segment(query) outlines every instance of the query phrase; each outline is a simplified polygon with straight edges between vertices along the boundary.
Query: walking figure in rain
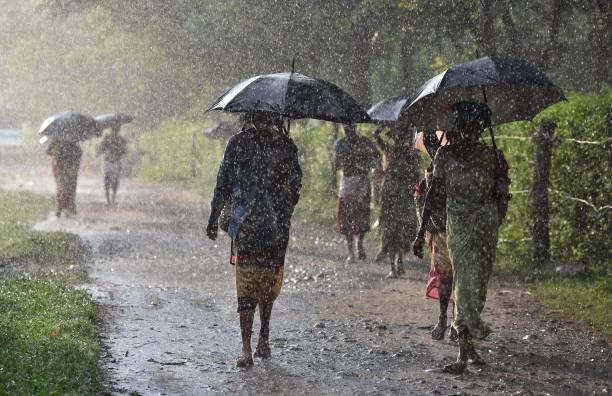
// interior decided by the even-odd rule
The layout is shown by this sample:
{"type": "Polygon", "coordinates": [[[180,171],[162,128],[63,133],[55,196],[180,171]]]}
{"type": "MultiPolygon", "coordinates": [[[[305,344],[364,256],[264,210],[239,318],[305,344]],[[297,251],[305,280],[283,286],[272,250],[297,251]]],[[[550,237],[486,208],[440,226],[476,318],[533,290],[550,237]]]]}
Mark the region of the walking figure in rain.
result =
{"type": "Polygon", "coordinates": [[[335,142],[333,153],[335,167],[343,172],[338,193],[337,210],[337,230],[346,237],[348,252],[347,262],[355,262],[354,245],[354,240],[357,239],[358,258],[363,261],[367,258],[363,245],[363,240],[366,232],[370,231],[370,210],[371,190],[369,174],[372,169],[380,170],[381,164],[379,152],[369,139],[358,134],[355,125],[343,125],[345,137],[335,142]]]}
{"type": "Polygon", "coordinates": [[[391,268],[388,278],[397,278],[404,273],[403,263],[403,254],[410,249],[412,242],[416,235],[417,221],[414,201],[411,197],[418,180],[418,160],[410,141],[409,135],[394,127],[389,133],[395,144],[388,144],[380,136],[382,128],[376,130],[374,136],[377,145],[384,155],[384,178],[382,187],[381,208],[379,219],[382,241],[380,250],[375,261],[381,261],[385,258],[389,258],[391,268]]]}
{"type": "Polygon", "coordinates": [[[269,358],[271,354],[269,343],[269,326],[273,305],[281,290],[285,257],[293,210],[298,201],[302,174],[298,161],[297,148],[284,129],[281,117],[268,113],[245,113],[242,131],[229,140],[218,175],[211,206],[211,212],[207,228],[207,235],[212,241],[216,239],[219,226],[227,231],[231,239],[231,264],[235,265],[236,289],[242,341],[242,351],[236,362],[238,367],[248,367],[254,364],[251,346],[251,339],[255,308],[259,306],[261,327],[254,357],[269,358]]]}
{"type": "MultiPolygon", "coordinates": [[[[438,300],[440,311],[438,321],[431,333],[432,340],[443,340],[447,327],[447,314],[448,306],[451,300],[453,279],[453,272],[447,244],[446,227],[446,206],[432,207],[429,221],[425,226],[426,230],[425,237],[430,249],[431,265],[426,292],[426,297],[438,300]]],[[[443,131],[419,132],[416,137],[415,148],[433,159],[437,150],[448,142],[447,136],[443,131]]],[[[431,184],[433,175],[433,163],[427,168],[425,178],[419,182],[414,195],[419,218],[424,206],[426,192],[431,184]]],[[[451,326],[450,340],[457,341],[456,333],[451,326]]],[[[439,191],[440,201],[446,201],[444,190],[439,191]]]]}
{"type": "Polygon", "coordinates": [[[104,185],[106,201],[108,206],[116,204],[116,193],[118,188],[121,171],[121,159],[127,152],[127,140],[119,135],[120,125],[115,125],[111,128],[111,132],[105,135],[98,147],[98,154],[103,155],[103,163],[104,185]]]}
{"type": "Polygon", "coordinates": [[[459,354],[456,363],[445,366],[444,371],[451,373],[462,373],[469,362],[477,364],[483,362],[475,350],[473,339],[483,339],[490,333],[490,329],[480,316],[486,302],[487,286],[495,258],[498,230],[507,211],[509,179],[507,175],[508,166],[501,152],[486,145],[480,139],[481,133],[491,123],[491,112],[486,104],[475,102],[460,102],[453,105],[455,116],[455,127],[448,132],[450,140],[458,142],[439,148],[435,157],[431,184],[426,195],[421,225],[413,246],[413,253],[422,259],[425,231],[434,209],[446,207],[447,219],[447,241],[454,274],[453,294],[455,305],[455,314],[453,326],[459,337],[459,354]]]}
{"type": "Polygon", "coordinates": [[[77,140],[71,140],[52,137],[45,153],[51,157],[52,169],[56,184],[56,216],[60,218],[62,211],[69,215],[76,215],[76,202],[75,204],[79,168],[82,155],[82,150],[77,140]]]}

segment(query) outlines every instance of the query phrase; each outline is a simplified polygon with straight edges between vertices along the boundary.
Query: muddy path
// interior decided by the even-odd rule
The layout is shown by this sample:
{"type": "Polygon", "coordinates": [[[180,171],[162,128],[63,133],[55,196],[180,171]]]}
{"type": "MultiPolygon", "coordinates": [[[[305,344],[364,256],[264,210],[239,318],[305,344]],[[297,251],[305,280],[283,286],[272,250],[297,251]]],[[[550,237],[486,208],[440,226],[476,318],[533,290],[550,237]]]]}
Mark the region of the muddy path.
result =
{"type": "MultiPolygon", "coordinates": [[[[252,370],[236,370],[233,362],[240,345],[232,269],[228,262],[229,241],[222,235],[216,243],[204,238],[207,204],[193,192],[128,180],[120,187],[118,207],[108,208],[104,205],[100,177],[86,174],[79,181],[77,217],[57,220],[52,214],[35,226],[39,229],[69,231],[80,235],[92,248],[87,268],[93,283],[85,285],[103,308],[102,347],[101,363],[105,370],[110,394],[174,395],[229,394],[369,394],[451,395],[556,395],[609,394],[612,390],[612,361],[610,344],[599,335],[543,307],[525,288],[492,282],[485,314],[496,332],[478,347],[488,363],[485,367],[470,367],[469,373],[459,376],[444,375],[436,370],[456,357],[457,346],[449,341],[433,342],[428,334],[437,316],[437,304],[423,298],[427,264],[418,261],[408,262],[408,274],[399,280],[386,280],[387,267],[367,261],[345,264],[342,240],[331,231],[303,223],[295,223],[287,258],[285,284],[273,312],[271,338],[274,357],[268,361],[257,360],[252,370]]],[[[52,192],[53,184],[48,171],[20,172],[14,171],[4,182],[7,187],[52,192]]],[[[377,250],[371,243],[366,248],[371,258],[377,250]]],[[[259,327],[256,319],[254,342],[259,327]]]]}

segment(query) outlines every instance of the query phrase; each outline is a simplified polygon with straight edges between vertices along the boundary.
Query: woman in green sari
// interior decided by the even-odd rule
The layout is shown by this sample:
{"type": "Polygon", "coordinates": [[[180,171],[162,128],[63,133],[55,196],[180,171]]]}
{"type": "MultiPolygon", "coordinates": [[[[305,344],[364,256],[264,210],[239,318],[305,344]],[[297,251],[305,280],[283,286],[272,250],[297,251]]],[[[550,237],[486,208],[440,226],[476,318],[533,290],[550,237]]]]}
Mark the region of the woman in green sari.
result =
{"type": "Polygon", "coordinates": [[[457,362],[445,367],[444,372],[459,373],[464,371],[468,362],[483,363],[472,344],[472,339],[483,339],[490,333],[490,329],[480,316],[486,302],[487,286],[495,258],[498,230],[507,208],[509,180],[507,176],[508,167],[501,152],[484,144],[480,138],[481,133],[490,123],[490,110],[485,104],[474,102],[461,102],[452,106],[457,118],[452,137],[457,143],[442,147],[438,151],[434,160],[433,180],[427,193],[423,210],[421,226],[413,246],[413,253],[422,258],[425,228],[433,209],[447,207],[447,243],[454,273],[453,286],[453,295],[455,303],[455,316],[453,326],[459,337],[459,354],[457,362]]]}
{"type": "Polygon", "coordinates": [[[393,140],[393,144],[386,143],[380,136],[382,128],[378,128],[374,135],[377,146],[384,155],[384,178],[382,186],[381,208],[379,219],[381,235],[381,249],[377,257],[377,262],[388,256],[391,268],[388,278],[396,278],[405,273],[403,266],[403,254],[410,249],[411,243],[416,234],[417,222],[415,203],[411,198],[419,177],[418,160],[408,133],[393,127],[388,133],[393,140]]]}

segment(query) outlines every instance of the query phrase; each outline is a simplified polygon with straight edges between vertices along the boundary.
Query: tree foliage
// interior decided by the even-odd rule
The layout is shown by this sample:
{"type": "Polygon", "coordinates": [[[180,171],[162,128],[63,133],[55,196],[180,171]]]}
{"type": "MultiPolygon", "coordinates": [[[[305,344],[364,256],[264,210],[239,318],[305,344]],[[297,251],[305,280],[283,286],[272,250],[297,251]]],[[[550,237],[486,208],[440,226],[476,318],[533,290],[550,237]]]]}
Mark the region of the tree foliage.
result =
{"type": "Polygon", "coordinates": [[[128,2],[121,0],[25,0],[18,2],[3,0],[0,76],[3,86],[2,103],[18,109],[34,119],[54,111],[68,108],[103,111],[112,106],[135,113],[140,119],[156,123],[170,115],[182,113],[194,107],[202,107],[239,80],[251,75],[289,69],[294,57],[298,71],[332,80],[344,87],[366,105],[382,97],[408,93],[445,65],[472,58],[478,54],[525,58],[544,68],[565,89],[592,90],[610,83],[612,3],[604,0],[546,0],[537,2],[513,0],[334,0],[266,0],[255,2],[244,0],[209,1],[191,0],[128,2]]]}

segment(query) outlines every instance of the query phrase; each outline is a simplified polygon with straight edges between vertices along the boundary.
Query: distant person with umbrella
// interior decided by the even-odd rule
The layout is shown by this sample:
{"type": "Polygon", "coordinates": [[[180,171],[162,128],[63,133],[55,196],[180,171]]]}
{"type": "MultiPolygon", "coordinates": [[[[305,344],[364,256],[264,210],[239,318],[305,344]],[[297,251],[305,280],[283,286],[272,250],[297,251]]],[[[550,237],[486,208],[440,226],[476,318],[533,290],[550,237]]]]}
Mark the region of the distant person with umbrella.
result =
{"type": "Polygon", "coordinates": [[[127,141],[119,134],[121,126],[116,124],[111,127],[111,131],[104,136],[97,149],[98,155],[102,155],[103,159],[104,186],[107,205],[111,206],[116,204],[116,193],[119,185],[121,170],[121,160],[127,152],[127,141]]]}
{"type": "Polygon", "coordinates": [[[293,210],[299,199],[302,173],[298,161],[297,148],[282,126],[279,115],[263,112],[250,112],[244,114],[242,131],[230,138],[217,177],[207,229],[207,237],[216,240],[222,211],[227,219],[226,229],[231,239],[231,262],[235,267],[237,300],[242,340],[242,351],[235,362],[239,368],[253,366],[253,355],[251,347],[251,337],[255,309],[259,306],[261,327],[254,357],[269,358],[271,354],[269,343],[269,326],[273,305],[281,290],[285,255],[293,210]]]}
{"type": "Polygon", "coordinates": [[[52,169],[56,184],[56,216],[60,217],[63,211],[69,215],[76,215],[76,205],[75,201],[76,195],[78,175],[82,153],[79,142],[99,135],[100,130],[95,120],[90,116],[73,112],[65,112],[56,114],[46,119],[40,127],[41,143],[49,142],[46,153],[51,159],[52,169]]]}
{"type": "Polygon", "coordinates": [[[410,135],[394,126],[389,130],[389,134],[393,140],[393,145],[386,142],[381,138],[382,127],[377,128],[374,135],[376,144],[384,156],[384,177],[381,195],[381,206],[379,220],[382,241],[380,251],[376,258],[380,262],[386,257],[390,259],[391,269],[388,277],[395,278],[401,275],[405,272],[403,268],[403,254],[410,249],[411,244],[416,235],[417,221],[414,201],[411,197],[418,180],[418,159],[412,145],[410,135]]]}
{"type": "Polygon", "coordinates": [[[108,206],[116,204],[116,194],[119,184],[121,172],[121,160],[127,153],[127,142],[125,138],[121,137],[119,133],[122,125],[133,121],[133,117],[125,114],[117,113],[108,113],[96,117],[95,119],[101,131],[110,127],[111,132],[104,136],[97,148],[97,154],[103,156],[103,167],[105,196],[108,206]]]}
{"type": "Polygon", "coordinates": [[[370,211],[371,189],[369,174],[373,170],[380,170],[381,166],[380,154],[372,142],[367,138],[358,134],[356,126],[344,124],[343,128],[345,136],[335,142],[333,152],[334,164],[337,170],[342,171],[337,203],[337,230],[346,237],[348,252],[347,262],[355,262],[354,245],[357,239],[358,259],[363,260],[367,259],[363,244],[364,235],[370,230],[370,211]]]}
{"type": "Polygon", "coordinates": [[[455,117],[455,127],[447,132],[450,140],[456,143],[439,148],[435,156],[432,180],[426,195],[421,225],[412,249],[416,256],[422,258],[427,225],[435,208],[446,207],[447,219],[447,241],[454,274],[454,288],[455,316],[453,326],[459,337],[459,354],[456,363],[445,366],[444,372],[459,373],[464,371],[468,362],[482,363],[473,344],[473,339],[483,339],[490,333],[490,329],[480,316],[486,301],[487,287],[495,257],[499,226],[506,215],[509,180],[507,176],[508,166],[501,152],[484,144],[481,140],[481,134],[491,122],[491,112],[487,104],[471,101],[455,103],[452,107],[455,117]]]}
{"type": "Polygon", "coordinates": [[[72,140],[61,139],[57,137],[52,137],[46,150],[46,154],[51,157],[51,165],[56,184],[56,216],[60,217],[63,211],[69,215],[76,215],[76,202],[75,204],[78,175],[82,154],[82,150],[78,141],[72,140]]]}

